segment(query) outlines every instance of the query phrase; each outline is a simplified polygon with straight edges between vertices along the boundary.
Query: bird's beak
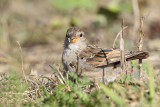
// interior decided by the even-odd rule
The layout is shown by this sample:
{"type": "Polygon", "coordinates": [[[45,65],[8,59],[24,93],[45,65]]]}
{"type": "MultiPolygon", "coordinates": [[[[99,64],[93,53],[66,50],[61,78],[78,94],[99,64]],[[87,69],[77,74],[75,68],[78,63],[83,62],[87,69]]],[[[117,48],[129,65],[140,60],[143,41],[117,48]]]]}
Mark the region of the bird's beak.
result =
{"type": "Polygon", "coordinates": [[[71,43],[75,43],[80,39],[76,36],[75,36],[71,38],[68,38],[68,41],[71,43]]]}

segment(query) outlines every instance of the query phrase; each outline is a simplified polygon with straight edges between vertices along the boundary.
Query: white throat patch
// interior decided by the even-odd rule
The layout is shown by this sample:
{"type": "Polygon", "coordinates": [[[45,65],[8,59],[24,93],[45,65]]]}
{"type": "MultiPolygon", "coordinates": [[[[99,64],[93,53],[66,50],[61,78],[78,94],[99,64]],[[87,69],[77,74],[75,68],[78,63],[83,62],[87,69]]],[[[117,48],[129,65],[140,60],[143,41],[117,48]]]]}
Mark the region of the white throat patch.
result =
{"type": "Polygon", "coordinates": [[[79,44],[70,44],[69,47],[71,50],[79,50],[79,44]]]}

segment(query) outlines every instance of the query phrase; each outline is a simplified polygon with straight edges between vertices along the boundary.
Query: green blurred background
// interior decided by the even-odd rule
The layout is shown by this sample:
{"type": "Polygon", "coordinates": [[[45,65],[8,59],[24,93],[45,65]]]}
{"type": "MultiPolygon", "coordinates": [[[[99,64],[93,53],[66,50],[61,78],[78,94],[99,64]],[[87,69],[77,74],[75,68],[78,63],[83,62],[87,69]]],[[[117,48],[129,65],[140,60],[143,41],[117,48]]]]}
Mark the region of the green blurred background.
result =
{"type": "MultiPolygon", "coordinates": [[[[121,29],[121,23],[124,18],[124,24],[129,27],[125,31],[124,35],[125,39],[125,48],[131,50],[137,50],[138,33],[138,29],[134,28],[139,21],[139,17],[143,15],[145,17],[144,26],[144,50],[150,51],[150,55],[149,59],[153,64],[155,69],[159,72],[160,67],[159,63],[160,59],[160,14],[160,0],[138,0],[139,12],[138,17],[136,16],[137,12],[133,7],[138,6],[133,3],[134,0],[0,0],[0,72],[4,72],[10,69],[14,69],[16,72],[21,71],[21,55],[23,55],[24,66],[26,73],[31,73],[32,70],[39,74],[47,74],[50,70],[47,64],[61,64],[61,55],[63,48],[63,42],[65,35],[67,29],[72,26],[77,26],[81,28],[85,31],[87,37],[90,43],[106,48],[110,48],[117,34],[121,29]],[[22,54],[20,51],[17,41],[19,42],[22,48],[22,54]]],[[[117,41],[117,49],[118,47],[119,41],[117,41]]]]}

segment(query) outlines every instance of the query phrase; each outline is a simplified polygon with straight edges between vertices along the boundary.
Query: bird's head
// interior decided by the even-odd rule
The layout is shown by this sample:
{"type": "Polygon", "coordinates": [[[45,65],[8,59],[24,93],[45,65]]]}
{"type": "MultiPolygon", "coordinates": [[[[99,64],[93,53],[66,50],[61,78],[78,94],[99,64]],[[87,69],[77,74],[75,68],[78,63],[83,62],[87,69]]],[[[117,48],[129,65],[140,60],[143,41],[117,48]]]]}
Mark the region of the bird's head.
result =
{"type": "Polygon", "coordinates": [[[86,47],[86,43],[85,34],[80,28],[76,27],[72,27],[68,29],[66,33],[65,42],[64,46],[65,45],[76,45],[82,47],[85,45],[86,47]]]}

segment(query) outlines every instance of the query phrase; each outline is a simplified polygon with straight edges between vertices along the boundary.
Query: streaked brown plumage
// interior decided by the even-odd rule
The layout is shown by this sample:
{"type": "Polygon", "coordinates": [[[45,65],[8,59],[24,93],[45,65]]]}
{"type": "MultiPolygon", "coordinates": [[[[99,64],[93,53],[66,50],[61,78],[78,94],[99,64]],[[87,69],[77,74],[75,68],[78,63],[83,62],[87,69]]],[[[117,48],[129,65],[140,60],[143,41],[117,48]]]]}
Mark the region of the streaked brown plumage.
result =
{"type": "MultiPolygon", "coordinates": [[[[113,80],[119,75],[119,71],[116,71],[120,69],[118,69],[115,71],[116,66],[120,63],[120,50],[118,49],[103,49],[99,47],[92,45],[88,45],[85,37],[85,33],[79,28],[77,27],[73,27],[69,29],[68,28],[64,42],[64,49],[62,57],[62,62],[66,71],[72,71],[78,73],[79,75],[83,75],[87,76],[91,78],[97,78],[95,79],[101,78],[99,79],[101,82],[102,78],[102,68],[105,72],[105,75],[106,81],[110,81],[108,78],[111,78],[111,82],[113,80]]],[[[144,59],[148,57],[149,56],[148,52],[138,51],[125,51],[125,55],[126,61],[137,59],[144,59]]]]}
{"type": "MultiPolygon", "coordinates": [[[[110,65],[119,63],[120,61],[120,50],[118,49],[104,49],[94,46],[87,46],[86,49],[85,49],[81,52],[79,56],[81,59],[85,58],[86,60],[86,62],[90,63],[92,66],[97,67],[106,67],[110,65]]],[[[125,51],[125,57],[127,61],[133,60],[136,59],[144,59],[148,57],[148,52],[138,51],[125,51]]]]}

